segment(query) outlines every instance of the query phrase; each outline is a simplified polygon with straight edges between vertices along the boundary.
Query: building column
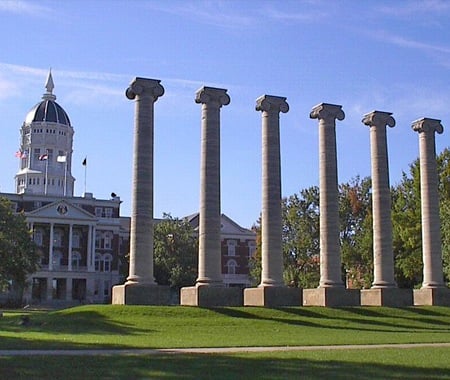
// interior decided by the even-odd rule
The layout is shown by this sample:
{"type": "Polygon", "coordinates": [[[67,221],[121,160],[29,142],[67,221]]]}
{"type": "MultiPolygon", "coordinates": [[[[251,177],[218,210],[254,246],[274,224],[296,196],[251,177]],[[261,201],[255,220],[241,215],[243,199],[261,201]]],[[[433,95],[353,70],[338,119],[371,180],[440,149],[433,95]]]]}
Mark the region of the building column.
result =
{"type": "Polygon", "coordinates": [[[69,224],[69,231],[68,250],[68,271],[72,271],[72,240],[73,228],[73,224],[69,224]]]}
{"type": "Polygon", "coordinates": [[[244,304],[250,306],[301,306],[301,290],[284,287],[283,272],[282,233],[281,182],[281,170],[279,113],[288,113],[289,107],[285,97],[263,95],[256,100],[256,111],[262,111],[262,208],[261,217],[262,269],[261,282],[257,289],[244,289],[244,304]]]}
{"type": "Polygon", "coordinates": [[[322,103],[312,108],[310,119],[319,119],[319,192],[320,200],[319,204],[320,218],[320,278],[318,290],[310,289],[304,289],[304,305],[331,306],[351,306],[360,304],[359,293],[352,290],[346,291],[342,275],[339,233],[340,233],[339,218],[337,162],[336,137],[336,119],[343,121],[345,116],[341,105],[322,103]]]}
{"type": "Polygon", "coordinates": [[[96,232],[95,225],[88,225],[88,232],[87,253],[87,268],[88,272],[92,272],[95,271],[94,263],[95,251],[95,236],[96,232]]]}
{"type": "MultiPolygon", "coordinates": [[[[238,306],[232,296],[224,296],[228,291],[233,289],[224,287],[222,276],[221,231],[220,163],[220,111],[221,107],[230,103],[230,99],[226,89],[215,88],[206,86],[199,89],[196,93],[195,102],[202,105],[201,138],[200,192],[198,276],[195,287],[181,288],[181,304],[195,306],[238,306]]],[[[237,304],[242,304],[242,297],[237,304]]]]}
{"type": "Polygon", "coordinates": [[[54,223],[50,223],[50,228],[49,247],[49,260],[48,267],[49,271],[52,271],[53,269],[53,251],[54,233],[54,223]]]}
{"type": "Polygon", "coordinates": [[[441,243],[439,206],[438,176],[436,158],[435,137],[435,132],[440,134],[443,133],[443,127],[440,120],[427,118],[423,118],[413,122],[412,129],[419,133],[420,169],[422,236],[423,274],[423,279],[422,288],[414,293],[414,303],[417,305],[445,305],[450,306],[450,292],[444,283],[441,243]]]}
{"type": "Polygon", "coordinates": [[[135,123],[134,138],[132,200],[130,242],[130,257],[129,274],[125,286],[117,286],[113,291],[113,303],[140,304],[163,304],[168,302],[169,290],[165,288],[161,295],[154,278],[153,257],[153,172],[154,150],[154,104],[164,93],[164,89],[159,80],[136,77],[126,91],[126,97],[131,100],[135,100],[135,123]],[[127,290],[126,285],[132,286],[127,290]]]}
{"type": "Polygon", "coordinates": [[[374,111],[365,115],[361,122],[370,127],[371,160],[372,176],[372,201],[374,279],[371,290],[361,290],[361,304],[373,306],[411,306],[413,301],[412,292],[408,289],[398,289],[394,277],[394,262],[392,240],[391,199],[389,180],[388,155],[387,147],[386,126],[395,127],[395,121],[389,112],[374,111]]]}

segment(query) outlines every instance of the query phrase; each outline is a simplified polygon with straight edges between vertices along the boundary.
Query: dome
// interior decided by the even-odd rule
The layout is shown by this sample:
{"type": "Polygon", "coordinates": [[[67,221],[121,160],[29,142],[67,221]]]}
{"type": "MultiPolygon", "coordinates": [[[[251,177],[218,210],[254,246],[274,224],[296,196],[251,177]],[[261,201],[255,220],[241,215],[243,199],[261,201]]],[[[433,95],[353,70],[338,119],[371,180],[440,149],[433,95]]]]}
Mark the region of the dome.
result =
{"type": "Polygon", "coordinates": [[[56,101],[56,96],[53,94],[54,84],[51,72],[50,70],[45,87],[47,91],[42,97],[43,100],[34,106],[28,113],[25,119],[25,124],[30,124],[33,122],[51,122],[71,126],[69,118],[67,114],[64,110],[56,101]]]}
{"type": "Polygon", "coordinates": [[[28,113],[26,117],[25,122],[27,124],[34,122],[51,122],[71,126],[69,117],[62,107],[57,103],[53,100],[49,99],[44,99],[44,100],[35,105],[28,113]]]}

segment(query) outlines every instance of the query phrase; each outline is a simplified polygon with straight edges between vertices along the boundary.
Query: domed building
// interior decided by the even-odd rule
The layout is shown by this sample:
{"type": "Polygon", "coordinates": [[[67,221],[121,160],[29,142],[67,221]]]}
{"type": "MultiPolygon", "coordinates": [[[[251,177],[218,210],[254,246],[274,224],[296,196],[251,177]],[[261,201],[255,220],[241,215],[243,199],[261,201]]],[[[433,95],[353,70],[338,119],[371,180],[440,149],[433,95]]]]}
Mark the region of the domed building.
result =
{"type": "Polygon", "coordinates": [[[73,137],[74,131],[67,113],[56,101],[56,97],[53,93],[54,84],[51,72],[50,72],[45,86],[47,91],[42,95],[42,100],[29,111],[21,128],[21,144],[18,155],[20,159],[20,169],[16,176],[16,190],[17,194],[28,193],[63,196],[73,196],[75,180],[71,173],[73,137]]]}
{"type": "MultiPolygon", "coordinates": [[[[120,218],[120,197],[113,193],[110,199],[96,199],[92,193],[85,192],[82,196],[73,195],[75,179],[71,174],[74,130],[67,112],[55,101],[53,76],[49,72],[45,85],[46,91],[39,102],[28,112],[20,129],[20,147],[16,154],[19,160],[19,170],[15,177],[16,183],[16,193],[0,193],[0,196],[10,200],[15,211],[24,213],[33,235],[40,257],[39,270],[30,276],[30,286],[25,292],[25,301],[32,304],[65,305],[82,302],[102,303],[110,301],[112,286],[124,281],[119,269],[127,270],[127,264],[123,254],[128,253],[129,218],[120,218]]],[[[0,294],[0,306],[2,303],[2,294],[0,294]]]]}

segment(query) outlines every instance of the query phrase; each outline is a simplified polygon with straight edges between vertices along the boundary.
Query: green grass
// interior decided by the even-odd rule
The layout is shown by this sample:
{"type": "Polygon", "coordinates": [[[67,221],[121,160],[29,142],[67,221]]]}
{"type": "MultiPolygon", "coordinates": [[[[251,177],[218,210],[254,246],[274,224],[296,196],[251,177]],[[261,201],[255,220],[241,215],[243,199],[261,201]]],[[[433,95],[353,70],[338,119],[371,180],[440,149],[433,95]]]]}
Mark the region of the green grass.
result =
{"type": "MultiPolygon", "coordinates": [[[[450,308],[442,307],[380,308],[332,308],[306,307],[271,309],[261,308],[222,308],[208,309],[191,307],[97,306],[80,307],[50,312],[5,312],[0,321],[0,349],[64,349],[209,347],[322,345],[450,342],[450,308]],[[20,326],[20,319],[25,314],[30,316],[30,326],[20,326]]],[[[0,357],[0,379],[78,379],[82,378],[113,379],[298,379],[320,378],[327,379],[450,379],[450,348],[421,348],[401,349],[395,348],[384,349],[327,351],[329,350],[197,355],[192,354],[145,356],[136,355],[120,356],[58,356],[0,357]]]]}
{"type": "Polygon", "coordinates": [[[393,308],[283,308],[277,309],[255,308],[222,308],[208,309],[193,307],[152,307],[99,305],[78,307],[46,313],[42,312],[29,314],[31,321],[29,326],[20,326],[20,314],[6,314],[0,320],[0,349],[95,348],[156,348],[262,346],[399,343],[434,342],[450,342],[450,307],[429,307],[397,309],[393,308]]]}
{"type": "Polygon", "coordinates": [[[383,379],[450,379],[449,349],[439,348],[421,349],[376,349],[368,351],[358,350],[266,353],[251,354],[215,355],[189,355],[131,356],[111,357],[107,356],[93,357],[56,356],[52,357],[17,357],[0,358],[0,378],[5,379],[62,379],[66,380],[77,379],[196,379],[212,379],[216,380],[227,379],[273,379],[277,380],[302,379],[364,380],[383,379]]]}

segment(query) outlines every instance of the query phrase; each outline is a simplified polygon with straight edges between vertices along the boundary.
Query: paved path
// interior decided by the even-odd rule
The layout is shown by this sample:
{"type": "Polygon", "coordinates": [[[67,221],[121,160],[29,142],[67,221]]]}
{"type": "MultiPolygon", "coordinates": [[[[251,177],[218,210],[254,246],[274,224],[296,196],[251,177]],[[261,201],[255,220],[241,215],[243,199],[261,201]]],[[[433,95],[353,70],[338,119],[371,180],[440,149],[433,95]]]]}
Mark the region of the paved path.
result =
{"type": "Polygon", "coordinates": [[[260,347],[238,347],[216,348],[179,348],[157,349],[104,349],[56,350],[0,350],[0,357],[3,356],[92,356],[99,355],[103,356],[122,355],[152,355],[175,354],[217,354],[240,353],[265,352],[298,351],[331,350],[375,349],[392,348],[401,349],[431,347],[450,347],[450,343],[413,343],[411,344],[384,344],[362,345],[338,345],[316,346],[294,346],[260,347]]]}

